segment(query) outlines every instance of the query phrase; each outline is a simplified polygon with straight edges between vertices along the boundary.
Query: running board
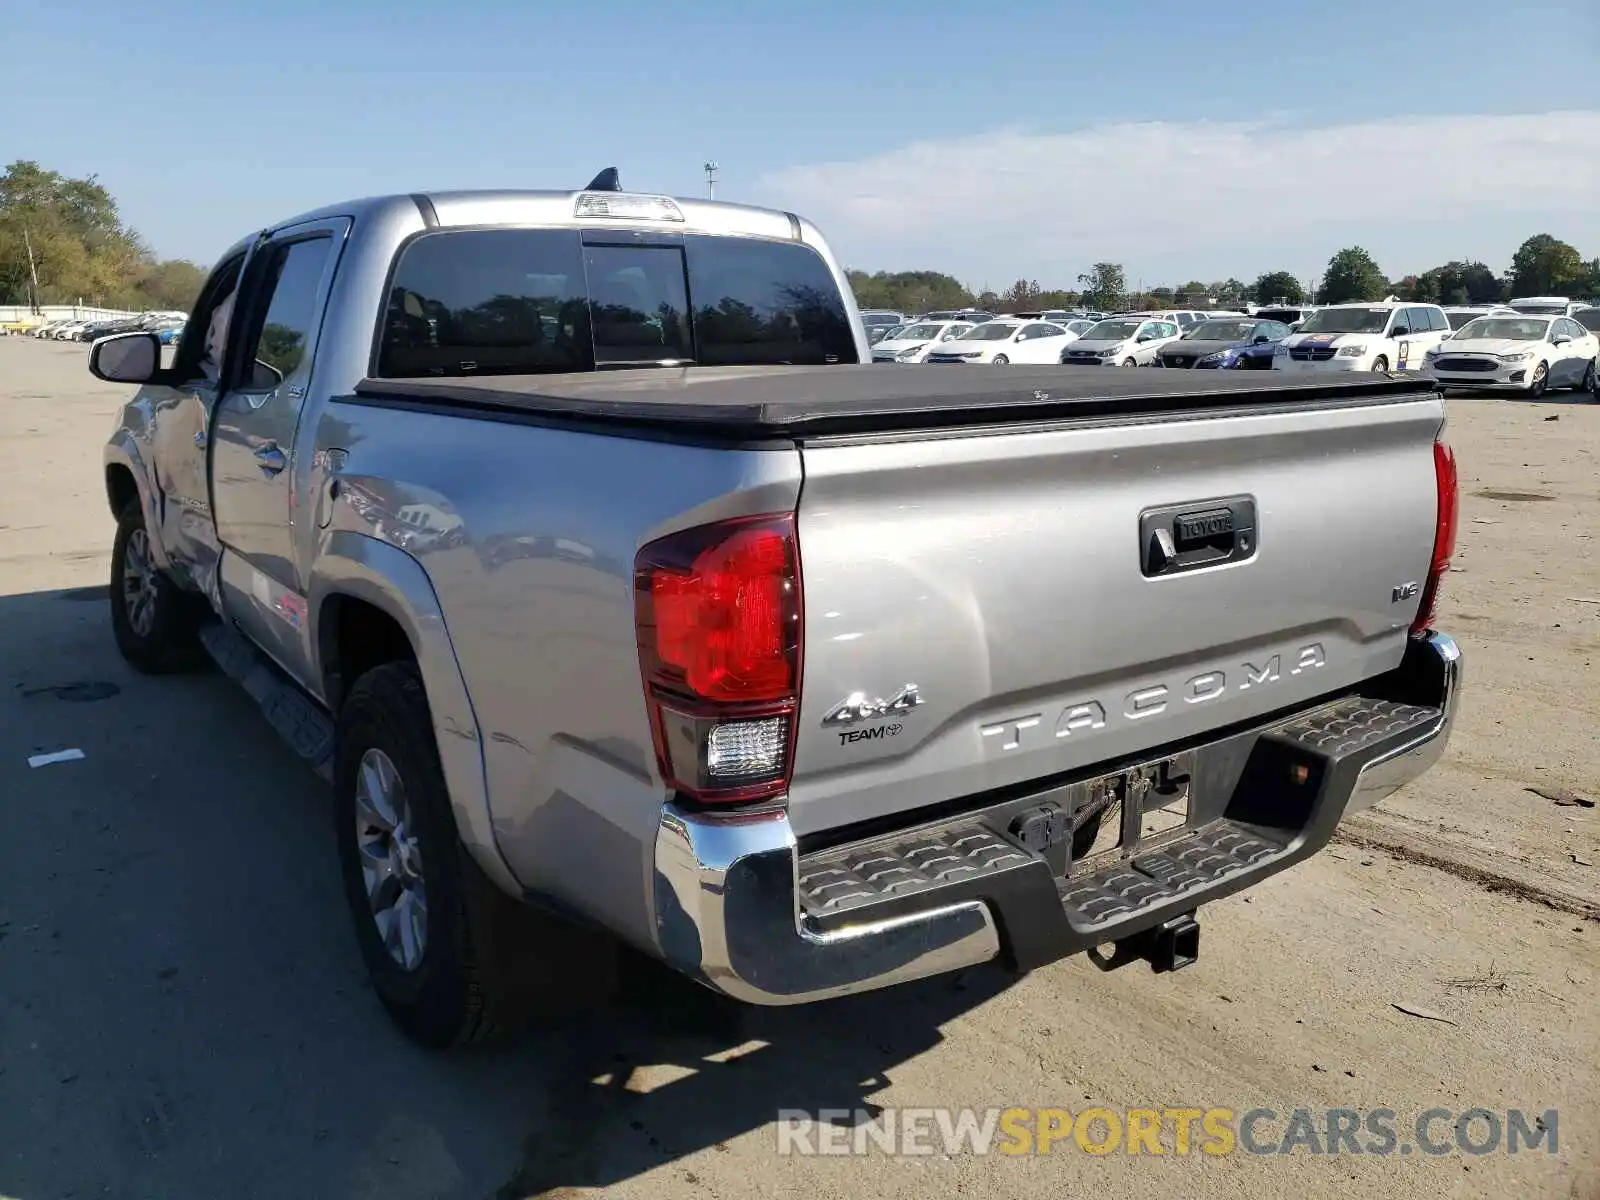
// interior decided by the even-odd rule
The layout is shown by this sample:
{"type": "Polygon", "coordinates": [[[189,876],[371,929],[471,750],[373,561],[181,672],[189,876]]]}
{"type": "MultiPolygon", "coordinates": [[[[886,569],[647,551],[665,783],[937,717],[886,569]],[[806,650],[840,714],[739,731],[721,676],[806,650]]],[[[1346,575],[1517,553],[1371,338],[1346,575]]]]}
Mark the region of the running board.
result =
{"type": "Polygon", "coordinates": [[[225,622],[218,621],[206,624],[199,633],[201,643],[223,673],[239,683],[258,705],[270,724],[298,755],[305,759],[325,782],[332,782],[334,727],[332,719],[285,676],[271,660],[225,622]]]}

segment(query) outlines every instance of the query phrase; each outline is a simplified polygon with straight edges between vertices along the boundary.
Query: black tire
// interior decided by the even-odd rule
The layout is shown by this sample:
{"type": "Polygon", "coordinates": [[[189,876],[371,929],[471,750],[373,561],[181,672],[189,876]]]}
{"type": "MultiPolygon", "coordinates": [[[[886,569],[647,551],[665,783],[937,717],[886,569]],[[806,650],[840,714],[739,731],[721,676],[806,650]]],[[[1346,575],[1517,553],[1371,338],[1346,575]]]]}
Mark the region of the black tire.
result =
{"type": "Polygon", "coordinates": [[[1591,360],[1586,367],[1585,373],[1580,383],[1575,390],[1593,394],[1600,391],[1600,379],[1597,379],[1597,368],[1595,360],[1591,360]]]}
{"type": "Polygon", "coordinates": [[[991,361],[991,365],[1009,365],[1010,362],[1009,357],[1003,354],[996,354],[991,361]]]}
{"type": "Polygon", "coordinates": [[[460,841],[440,763],[424,687],[415,663],[397,662],[375,668],[357,681],[338,716],[334,782],[337,841],[345,890],[358,944],[374,989],[391,1018],[414,1041],[434,1049],[457,1047],[509,1030],[540,1013],[582,1004],[614,989],[617,947],[606,937],[514,901],[486,877],[460,841]],[[418,963],[408,969],[385,947],[368,898],[357,829],[357,782],[363,759],[372,750],[381,751],[395,767],[412,824],[426,897],[423,946],[418,963]]]}
{"type": "Polygon", "coordinates": [[[1130,356],[1123,361],[1120,365],[1123,368],[1133,368],[1137,367],[1136,359],[1130,356]]]}
{"type": "Polygon", "coordinates": [[[1535,368],[1526,394],[1529,399],[1534,399],[1542,397],[1548,389],[1548,365],[1542,362],[1535,368]]]}
{"type": "Polygon", "coordinates": [[[138,500],[130,502],[119,515],[112,555],[110,595],[112,631],[120,654],[136,670],[149,675],[175,674],[194,670],[205,664],[206,656],[196,636],[208,610],[202,598],[184,590],[156,569],[148,554],[149,537],[138,500]]]}
{"type": "Polygon", "coordinates": [[[1389,364],[1386,356],[1379,355],[1374,361],[1372,368],[1373,373],[1383,372],[1387,372],[1389,368],[1389,364]]]}

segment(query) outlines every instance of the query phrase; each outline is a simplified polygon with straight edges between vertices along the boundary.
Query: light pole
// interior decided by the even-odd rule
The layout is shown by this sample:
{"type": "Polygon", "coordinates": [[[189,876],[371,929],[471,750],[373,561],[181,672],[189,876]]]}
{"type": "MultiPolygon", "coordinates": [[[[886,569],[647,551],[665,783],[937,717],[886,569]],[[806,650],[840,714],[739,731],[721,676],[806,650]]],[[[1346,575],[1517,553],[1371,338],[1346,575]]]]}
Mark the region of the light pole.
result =
{"type": "Polygon", "coordinates": [[[706,161],[703,166],[706,177],[707,195],[708,199],[714,199],[714,191],[719,164],[715,161],[706,161]]]}

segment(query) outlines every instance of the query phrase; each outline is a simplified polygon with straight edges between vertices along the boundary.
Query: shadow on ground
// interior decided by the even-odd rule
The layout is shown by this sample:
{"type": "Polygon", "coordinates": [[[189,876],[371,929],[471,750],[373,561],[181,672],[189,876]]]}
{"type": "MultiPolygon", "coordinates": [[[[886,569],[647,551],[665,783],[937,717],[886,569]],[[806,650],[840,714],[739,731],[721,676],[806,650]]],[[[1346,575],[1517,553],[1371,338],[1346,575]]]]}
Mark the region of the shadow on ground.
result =
{"type": "Polygon", "coordinates": [[[216,673],[156,680],[131,673],[111,646],[103,587],[0,597],[0,1082],[0,1195],[29,1200],[68,1195],[405,1197],[523,1197],[616,1184],[767,1126],[781,1109],[861,1108],[897,1067],[941,1042],[940,1026],[995,995],[1008,980],[989,969],[805,1009],[763,1010],[733,1005],[657,969],[631,969],[619,1002],[452,1057],[415,1050],[390,1027],[366,985],[339,891],[325,788],[273,736],[247,698],[216,673]],[[29,755],[77,748],[83,759],[30,769],[29,755]]]}

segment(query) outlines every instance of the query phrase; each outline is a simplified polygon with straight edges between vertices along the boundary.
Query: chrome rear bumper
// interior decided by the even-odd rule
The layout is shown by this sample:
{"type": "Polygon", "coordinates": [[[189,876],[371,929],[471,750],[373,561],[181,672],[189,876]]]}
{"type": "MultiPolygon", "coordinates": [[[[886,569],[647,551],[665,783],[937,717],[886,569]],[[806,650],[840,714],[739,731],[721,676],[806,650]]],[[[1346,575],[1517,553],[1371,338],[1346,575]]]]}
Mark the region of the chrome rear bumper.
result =
{"type": "MultiPolygon", "coordinates": [[[[1243,737],[1269,742],[1272,755],[1313,757],[1327,768],[1312,772],[1322,782],[1314,798],[1298,797],[1287,806],[1304,812],[1302,826],[1275,830],[1249,814],[1273,810],[1272,797],[1251,796],[1218,819],[1159,854],[1134,855],[1098,876],[1063,886],[1042,860],[1008,835],[1000,807],[967,814],[926,833],[949,863],[948,884],[918,887],[910,900],[885,893],[831,913],[803,883],[805,863],[785,813],[722,816],[665,807],[656,839],[654,885],[657,948],[667,963],[718,991],[757,1005],[788,1005],[862,992],[1004,958],[1024,970],[1150,926],[1276,873],[1322,848],[1341,818],[1373,804],[1429,768],[1443,754],[1454,720],[1462,678],[1461,651],[1449,636],[1433,633],[1412,643],[1400,669],[1375,681],[1373,702],[1352,722],[1348,700],[1243,737]],[[1074,894],[1092,895],[1094,907],[1072,908],[1074,894]],[[1154,875],[1137,875],[1143,861],[1163,869],[1154,875]]],[[[827,852],[850,860],[859,887],[871,863],[905,864],[908,834],[827,852]]],[[[908,869],[903,865],[888,865],[882,874],[908,869]]]]}

